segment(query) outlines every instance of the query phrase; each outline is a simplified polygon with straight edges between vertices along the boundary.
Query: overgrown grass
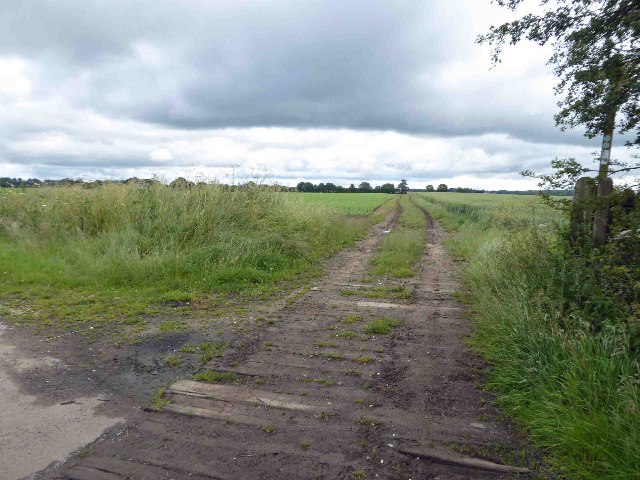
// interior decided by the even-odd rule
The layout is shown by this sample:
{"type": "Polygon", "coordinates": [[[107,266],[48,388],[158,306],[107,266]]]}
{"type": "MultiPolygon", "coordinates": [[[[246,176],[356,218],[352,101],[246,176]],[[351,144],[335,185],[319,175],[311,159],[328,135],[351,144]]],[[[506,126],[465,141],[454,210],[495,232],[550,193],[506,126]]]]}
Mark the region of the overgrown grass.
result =
{"type": "MultiPolygon", "coordinates": [[[[489,382],[503,408],[525,426],[533,442],[548,453],[550,464],[571,478],[590,479],[617,479],[640,478],[640,371],[638,352],[630,347],[629,332],[622,326],[596,329],[577,315],[565,316],[562,304],[561,291],[567,265],[556,243],[557,236],[540,227],[540,219],[527,217],[528,208],[514,208],[520,198],[501,196],[483,204],[470,195],[468,209],[476,214],[460,213],[461,197],[451,197],[456,208],[448,206],[446,194],[438,194],[437,202],[433,202],[434,194],[422,199],[434,215],[455,232],[448,244],[452,252],[466,259],[465,276],[468,298],[477,327],[472,343],[492,364],[489,382]],[[515,220],[511,222],[497,212],[512,211],[515,220]]],[[[545,207],[536,207],[536,211],[551,224],[555,213],[545,212],[545,207]]]]}
{"type": "Polygon", "coordinates": [[[0,189],[0,293],[10,316],[18,320],[53,326],[75,325],[89,321],[94,325],[112,324],[157,313],[166,308],[185,309],[207,295],[235,293],[254,295],[271,292],[281,282],[298,282],[317,271],[318,260],[353,242],[364,233],[374,220],[370,216],[349,217],[337,213],[327,206],[311,205],[299,195],[282,194],[261,186],[235,192],[215,184],[188,189],[172,189],[165,186],[107,185],[91,189],[79,187],[50,187],[20,191],[0,189]]]}
{"type": "Polygon", "coordinates": [[[377,275],[382,275],[394,277],[409,277],[417,274],[417,262],[424,252],[425,244],[425,220],[423,212],[410,200],[409,195],[401,195],[399,201],[402,212],[395,228],[386,236],[372,261],[372,274],[377,275]]]}

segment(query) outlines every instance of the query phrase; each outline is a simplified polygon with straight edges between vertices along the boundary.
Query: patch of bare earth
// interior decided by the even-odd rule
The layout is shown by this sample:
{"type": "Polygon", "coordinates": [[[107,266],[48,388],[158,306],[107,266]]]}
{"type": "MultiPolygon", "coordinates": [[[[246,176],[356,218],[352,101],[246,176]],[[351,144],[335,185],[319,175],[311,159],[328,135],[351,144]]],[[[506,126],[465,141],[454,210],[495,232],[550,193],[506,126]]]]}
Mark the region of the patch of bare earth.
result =
{"type": "Polygon", "coordinates": [[[211,384],[182,378],[165,391],[166,404],[156,411],[146,411],[127,426],[126,434],[109,434],[93,446],[83,458],[75,457],[53,476],[58,479],[92,480],[141,479],[316,479],[371,478],[392,479],[511,478],[526,471],[508,465],[520,456],[521,444],[506,425],[498,421],[489,396],[480,389],[482,364],[467,350],[464,341],[471,328],[453,294],[458,288],[454,264],[442,248],[443,231],[427,216],[426,253],[421,261],[419,277],[405,281],[369,277],[368,266],[387,229],[394,227],[398,212],[392,213],[354,248],[341,252],[328,262],[325,275],[311,290],[293,302],[273,312],[258,337],[240,349],[229,349],[224,357],[212,359],[205,368],[234,375],[234,382],[211,384]],[[365,333],[365,325],[383,318],[399,321],[388,334],[365,333]],[[401,287],[413,291],[410,299],[379,298],[380,287],[401,287]]]}

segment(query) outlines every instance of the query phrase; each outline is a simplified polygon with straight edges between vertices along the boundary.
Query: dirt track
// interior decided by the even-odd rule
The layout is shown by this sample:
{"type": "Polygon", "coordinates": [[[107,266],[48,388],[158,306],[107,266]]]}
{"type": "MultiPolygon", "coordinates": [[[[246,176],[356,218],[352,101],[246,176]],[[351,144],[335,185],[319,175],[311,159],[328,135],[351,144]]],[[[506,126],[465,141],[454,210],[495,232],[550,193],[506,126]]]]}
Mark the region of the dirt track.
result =
{"type": "Polygon", "coordinates": [[[464,338],[470,331],[469,321],[463,318],[463,310],[452,294],[456,291],[455,266],[442,247],[443,231],[428,218],[426,254],[421,261],[419,276],[401,284],[414,292],[410,300],[368,298],[366,293],[379,286],[398,286],[400,282],[381,278],[365,284],[367,263],[384,236],[383,230],[393,227],[398,214],[392,213],[354,248],[341,252],[328,262],[325,274],[310,291],[292,303],[271,313],[267,327],[241,348],[230,349],[224,357],[211,361],[207,368],[236,373],[238,380],[234,385],[211,385],[183,379],[166,392],[170,402],[160,412],[146,411],[130,418],[127,427],[106,435],[81,458],[77,457],[39,478],[88,480],[161,479],[379,478],[384,479],[512,478],[502,465],[520,457],[522,449],[506,425],[497,421],[488,395],[478,388],[483,366],[465,347],[464,338]],[[386,316],[403,322],[390,335],[371,335],[360,332],[365,322],[386,316]]]}

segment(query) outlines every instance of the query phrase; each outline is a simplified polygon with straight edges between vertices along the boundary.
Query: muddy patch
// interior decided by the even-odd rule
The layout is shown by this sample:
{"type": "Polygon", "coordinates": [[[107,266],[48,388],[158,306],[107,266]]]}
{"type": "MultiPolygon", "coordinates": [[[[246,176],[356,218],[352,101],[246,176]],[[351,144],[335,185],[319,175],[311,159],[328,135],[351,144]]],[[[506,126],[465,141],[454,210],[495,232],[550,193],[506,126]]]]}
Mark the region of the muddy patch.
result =
{"type": "Polygon", "coordinates": [[[24,392],[22,381],[47,383],[47,372],[66,368],[61,362],[50,356],[44,355],[40,357],[26,354],[14,345],[6,343],[5,334],[8,328],[0,323],[0,465],[2,469],[2,478],[15,479],[29,476],[55,462],[62,462],[71,454],[97,438],[107,429],[113,426],[124,419],[102,414],[106,399],[99,396],[82,396],[69,401],[46,405],[42,403],[38,397],[24,392]]]}

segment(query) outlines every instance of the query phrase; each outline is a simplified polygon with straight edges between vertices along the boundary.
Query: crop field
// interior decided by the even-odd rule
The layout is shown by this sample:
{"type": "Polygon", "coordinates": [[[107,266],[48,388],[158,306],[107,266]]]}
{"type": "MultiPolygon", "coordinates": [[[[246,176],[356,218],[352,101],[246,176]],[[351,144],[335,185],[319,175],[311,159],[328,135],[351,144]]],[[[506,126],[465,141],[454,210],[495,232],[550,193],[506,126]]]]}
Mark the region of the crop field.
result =
{"type": "Polygon", "coordinates": [[[382,193],[338,193],[340,194],[308,192],[309,193],[289,193],[287,194],[295,197],[305,204],[312,206],[321,206],[342,214],[353,215],[368,215],[374,212],[378,207],[394,198],[393,195],[382,193]]]}
{"type": "Polygon", "coordinates": [[[118,324],[143,325],[144,318],[158,313],[170,305],[207,305],[233,293],[248,296],[267,295],[284,285],[296,286],[318,272],[318,260],[352,243],[364,234],[376,217],[367,214],[392,196],[384,195],[314,195],[283,194],[263,188],[231,192],[218,185],[182,190],[159,186],[106,185],[98,188],[54,187],[34,189],[4,189],[0,191],[0,296],[3,300],[2,310],[24,323],[61,328],[88,324],[100,328],[117,328],[118,324]],[[346,213],[361,213],[359,217],[347,217],[346,213]]]}
{"type": "MultiPolygon", "coordinates": [[[[451,253],[464,261],[462,269],[465,282],[465,296],[476,325],[476,331],[471,344],[493,364],[488,380],[504,410],[523,424],[531,440],[549,454],[551,463],[570,478],[598,479],[603,478],[637,478],[640,467],[638,456],[640,449],[640,366],[633,331],[633,313],[615,314],[620,306],[593,287],[594,277],[590,277],[595,260],[568,255],[559,240],[565,228],[561,213],[542,204],[534,197],[477,194],[427,193],[416,196],[418,203],[424,207],[451,232],[447,245],[451,253]]],[[[621,274],[628,270],[623,264],[615,270],[621,274]]],[[[610,277],[612,283],[621,277],[610,277]]]]}

